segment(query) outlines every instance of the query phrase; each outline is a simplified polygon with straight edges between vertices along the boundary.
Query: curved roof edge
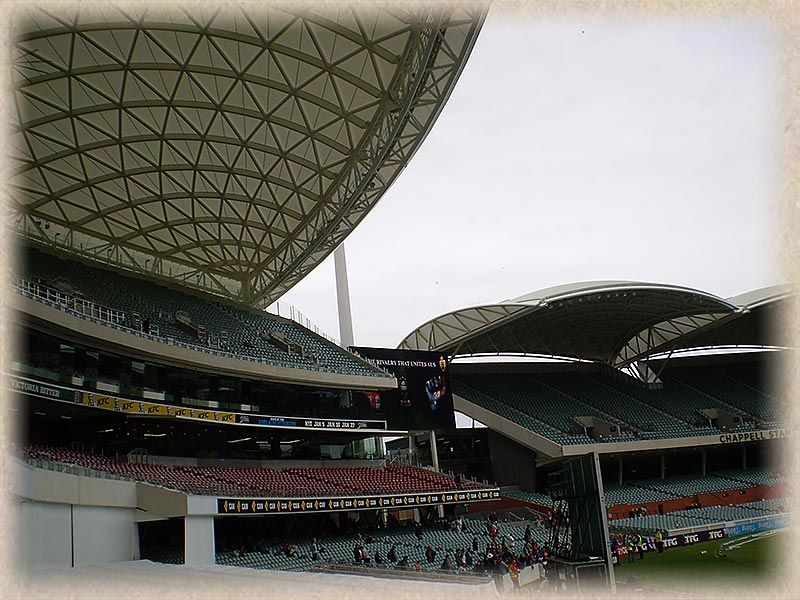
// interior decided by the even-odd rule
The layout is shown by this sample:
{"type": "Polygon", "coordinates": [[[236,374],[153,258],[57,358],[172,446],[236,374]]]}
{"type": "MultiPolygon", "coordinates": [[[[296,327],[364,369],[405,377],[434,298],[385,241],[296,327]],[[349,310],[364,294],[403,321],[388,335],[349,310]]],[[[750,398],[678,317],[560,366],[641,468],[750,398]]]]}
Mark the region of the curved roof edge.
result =
{"type": "MultiPolygon", "coordinates": [[[[723,298],[698,289],[672,284],[618,280],[578,282],[546,288],[497,303],[479,305],[451,311],[429,320],[408,334],[399,344],[398,348],[447,350],[458,354],[458,348],[468,348],[484,336],[496,337],[498,332],[510,328],[520,331],[516,324],[534,313],[540,325],[546,326],[547,317],[540,309],[569,305],[575,302],[583,307],[584,313],[596,302],[599,309],[610,293],[614,299],[631,293],[635,296],[652,294],[656,297],[650,303],[647,315],[642,314],[642,328],[634,334],[634,338],[618,339],[621,346],[615,349],[615,355],[642,332],[648,333],[645,354],[657,349],[651,344],[650,338],[663,329],[669,333],[659,342],[660,346],[688,337],[739,314],[745,314],[752,309],[785,299],[796,293],[796,289],[789,285],[775,285],[728,298],[723,298]],[[676,310],[674,301],[669,315],[665,312],[662,321],[653,320],[653,303],[666,294],[684,304],[676,310]]],[[[587,360],[597,360],[597,353],[589,354],[587,360]]],[[[598,310],[599,320],[606,313],[598,310]]],[[[642,348],[633,353],[641,357],[642,348]]],[[[581,359],[580,352],[574,354],[581,359]]]]}
{"type": "Polygon", "coordinates": [[[710,300],[725,304],[733,310],[740,306],[730,301],[701,290],[677,285],[625,280],[611,280],[603,281],[593,281],[579,282],[549,287],[520,296],[507,301],[513,303],[530,303],[535,301],[544,302],[582,296],[594,293],[604,293],[612,291],[633,291],[649,289],[682,293],[698,294],[710,300]]]}
{"type": "Polygon", "coordinates": [[[727,298],[727,301],[740,307],[745,310],[748,310],[783,300],[797,294],[797,288],[790,284],[776,284],[727,298]]]}

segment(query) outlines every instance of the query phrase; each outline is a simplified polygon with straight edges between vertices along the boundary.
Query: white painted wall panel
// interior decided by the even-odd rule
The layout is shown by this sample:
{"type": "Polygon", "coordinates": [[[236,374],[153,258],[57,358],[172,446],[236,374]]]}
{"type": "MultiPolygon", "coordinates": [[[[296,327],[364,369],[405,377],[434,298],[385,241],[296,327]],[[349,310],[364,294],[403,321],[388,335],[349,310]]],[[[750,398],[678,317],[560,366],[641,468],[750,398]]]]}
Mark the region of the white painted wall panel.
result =
{"type": "Polygon", "coordinates": [[[86,506],[75,506],[73,510],[75,557],[75,566],[82,566],[112,562],[137,560],[139,556],[138,549],[138,532],[134,517],[133,510],[122,508],[86,506]]]}
{"type": "Polygon", "coordinates": [[[19,541],[19,552],[20,566],[24,569],[31,569],[51,567],[70,567],[72,563],[72,552],[70,516],[70,506],[65,504],[30,502],[25,502],[20,505],[21,521],[21,535],[19,541]]]}

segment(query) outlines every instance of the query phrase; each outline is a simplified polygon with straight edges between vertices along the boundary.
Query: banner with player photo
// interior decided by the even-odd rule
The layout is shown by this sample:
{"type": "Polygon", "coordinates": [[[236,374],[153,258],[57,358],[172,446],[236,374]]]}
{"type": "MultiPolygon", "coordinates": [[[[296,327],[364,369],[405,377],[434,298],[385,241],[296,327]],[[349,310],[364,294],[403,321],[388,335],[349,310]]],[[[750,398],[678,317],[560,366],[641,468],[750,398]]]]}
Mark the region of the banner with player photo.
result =
{"type": "Polygon", "coordinates": [[[362,358],[394,374],[398,381],[398,388],[394,390],[385,390],[378,392],[354,392],[354,396],[361,396],[362,402],[368,402],[371,408],[383,411],[389,429],[413,431],[442,430],[453,430],[455,426],[452,392],[449,375],[450,361],[446,355],[437,352],[363,347],[354,347],[350,350],[362,358]]]}

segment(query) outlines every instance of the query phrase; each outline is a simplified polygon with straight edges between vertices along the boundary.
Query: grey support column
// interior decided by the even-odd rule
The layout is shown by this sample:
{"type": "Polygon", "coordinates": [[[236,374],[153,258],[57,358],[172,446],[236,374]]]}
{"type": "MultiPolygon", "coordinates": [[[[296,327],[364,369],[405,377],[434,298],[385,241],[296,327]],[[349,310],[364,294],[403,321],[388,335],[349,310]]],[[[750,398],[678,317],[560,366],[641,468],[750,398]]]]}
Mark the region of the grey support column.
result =
{"type": "Polygon", "coordinates": [[[431,430],[429,434],[431,453],[432,464],[435,469],[439,471],[439,466],[438,453],[436,439],[435,431],[431,430]]]}
{"type": "Polygon", "coordinates": [[[214,516],[195,516],[187,515],[185,518],[185,564],[196,566],[209,566],[215,564],[215,551],[214,516]]]}
{"type": "Polygon", "coordinates": [[[742,447],[742,469],[747,469],[747,458],[746,445],[742,444],[741,449],[742,447]]]}
{"type": "Polygon", "coordinates": [[[340,338],[342,346],[346,348],[354,344],[354,338],[347,271],[344,245],[342,242],[334,251],[335,275],[337,294],[338,315],[339,321],[340,338]]]}
{"type": "MultiPolygon", "coordinates": [[[[433,467],[438,471],[439,467],[437,444],[435,431],[431,430],[429,433],[430,444],[433,467]]],[[[444,518],[444,509],[443,505],[437,505],[437,512],[440,518],[444,518]]]]}

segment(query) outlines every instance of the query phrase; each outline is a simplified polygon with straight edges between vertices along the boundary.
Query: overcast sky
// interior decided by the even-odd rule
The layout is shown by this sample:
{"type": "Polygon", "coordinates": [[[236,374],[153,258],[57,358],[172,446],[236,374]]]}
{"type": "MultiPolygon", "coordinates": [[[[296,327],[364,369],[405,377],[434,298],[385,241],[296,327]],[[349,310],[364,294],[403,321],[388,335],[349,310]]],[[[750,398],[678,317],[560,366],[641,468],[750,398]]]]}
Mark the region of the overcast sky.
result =
{"type": "MultiPolygon", "coordinates": [[[[626,19],[528,18],[491,11],[463,73],[431,133],[390,190],[346,241],[346,246],[356,345],[394,347],[414,328],[446,311],[502,300],[550,286],[589,280],[621,279],[685,285],[726,297],[782,281],[774,260],[777,159],[777,38],[759,21],[626,19]]],[[[280,300],[281,315],[291,303],[325,332],[339,339],[333,255],[280,300]]]]}

